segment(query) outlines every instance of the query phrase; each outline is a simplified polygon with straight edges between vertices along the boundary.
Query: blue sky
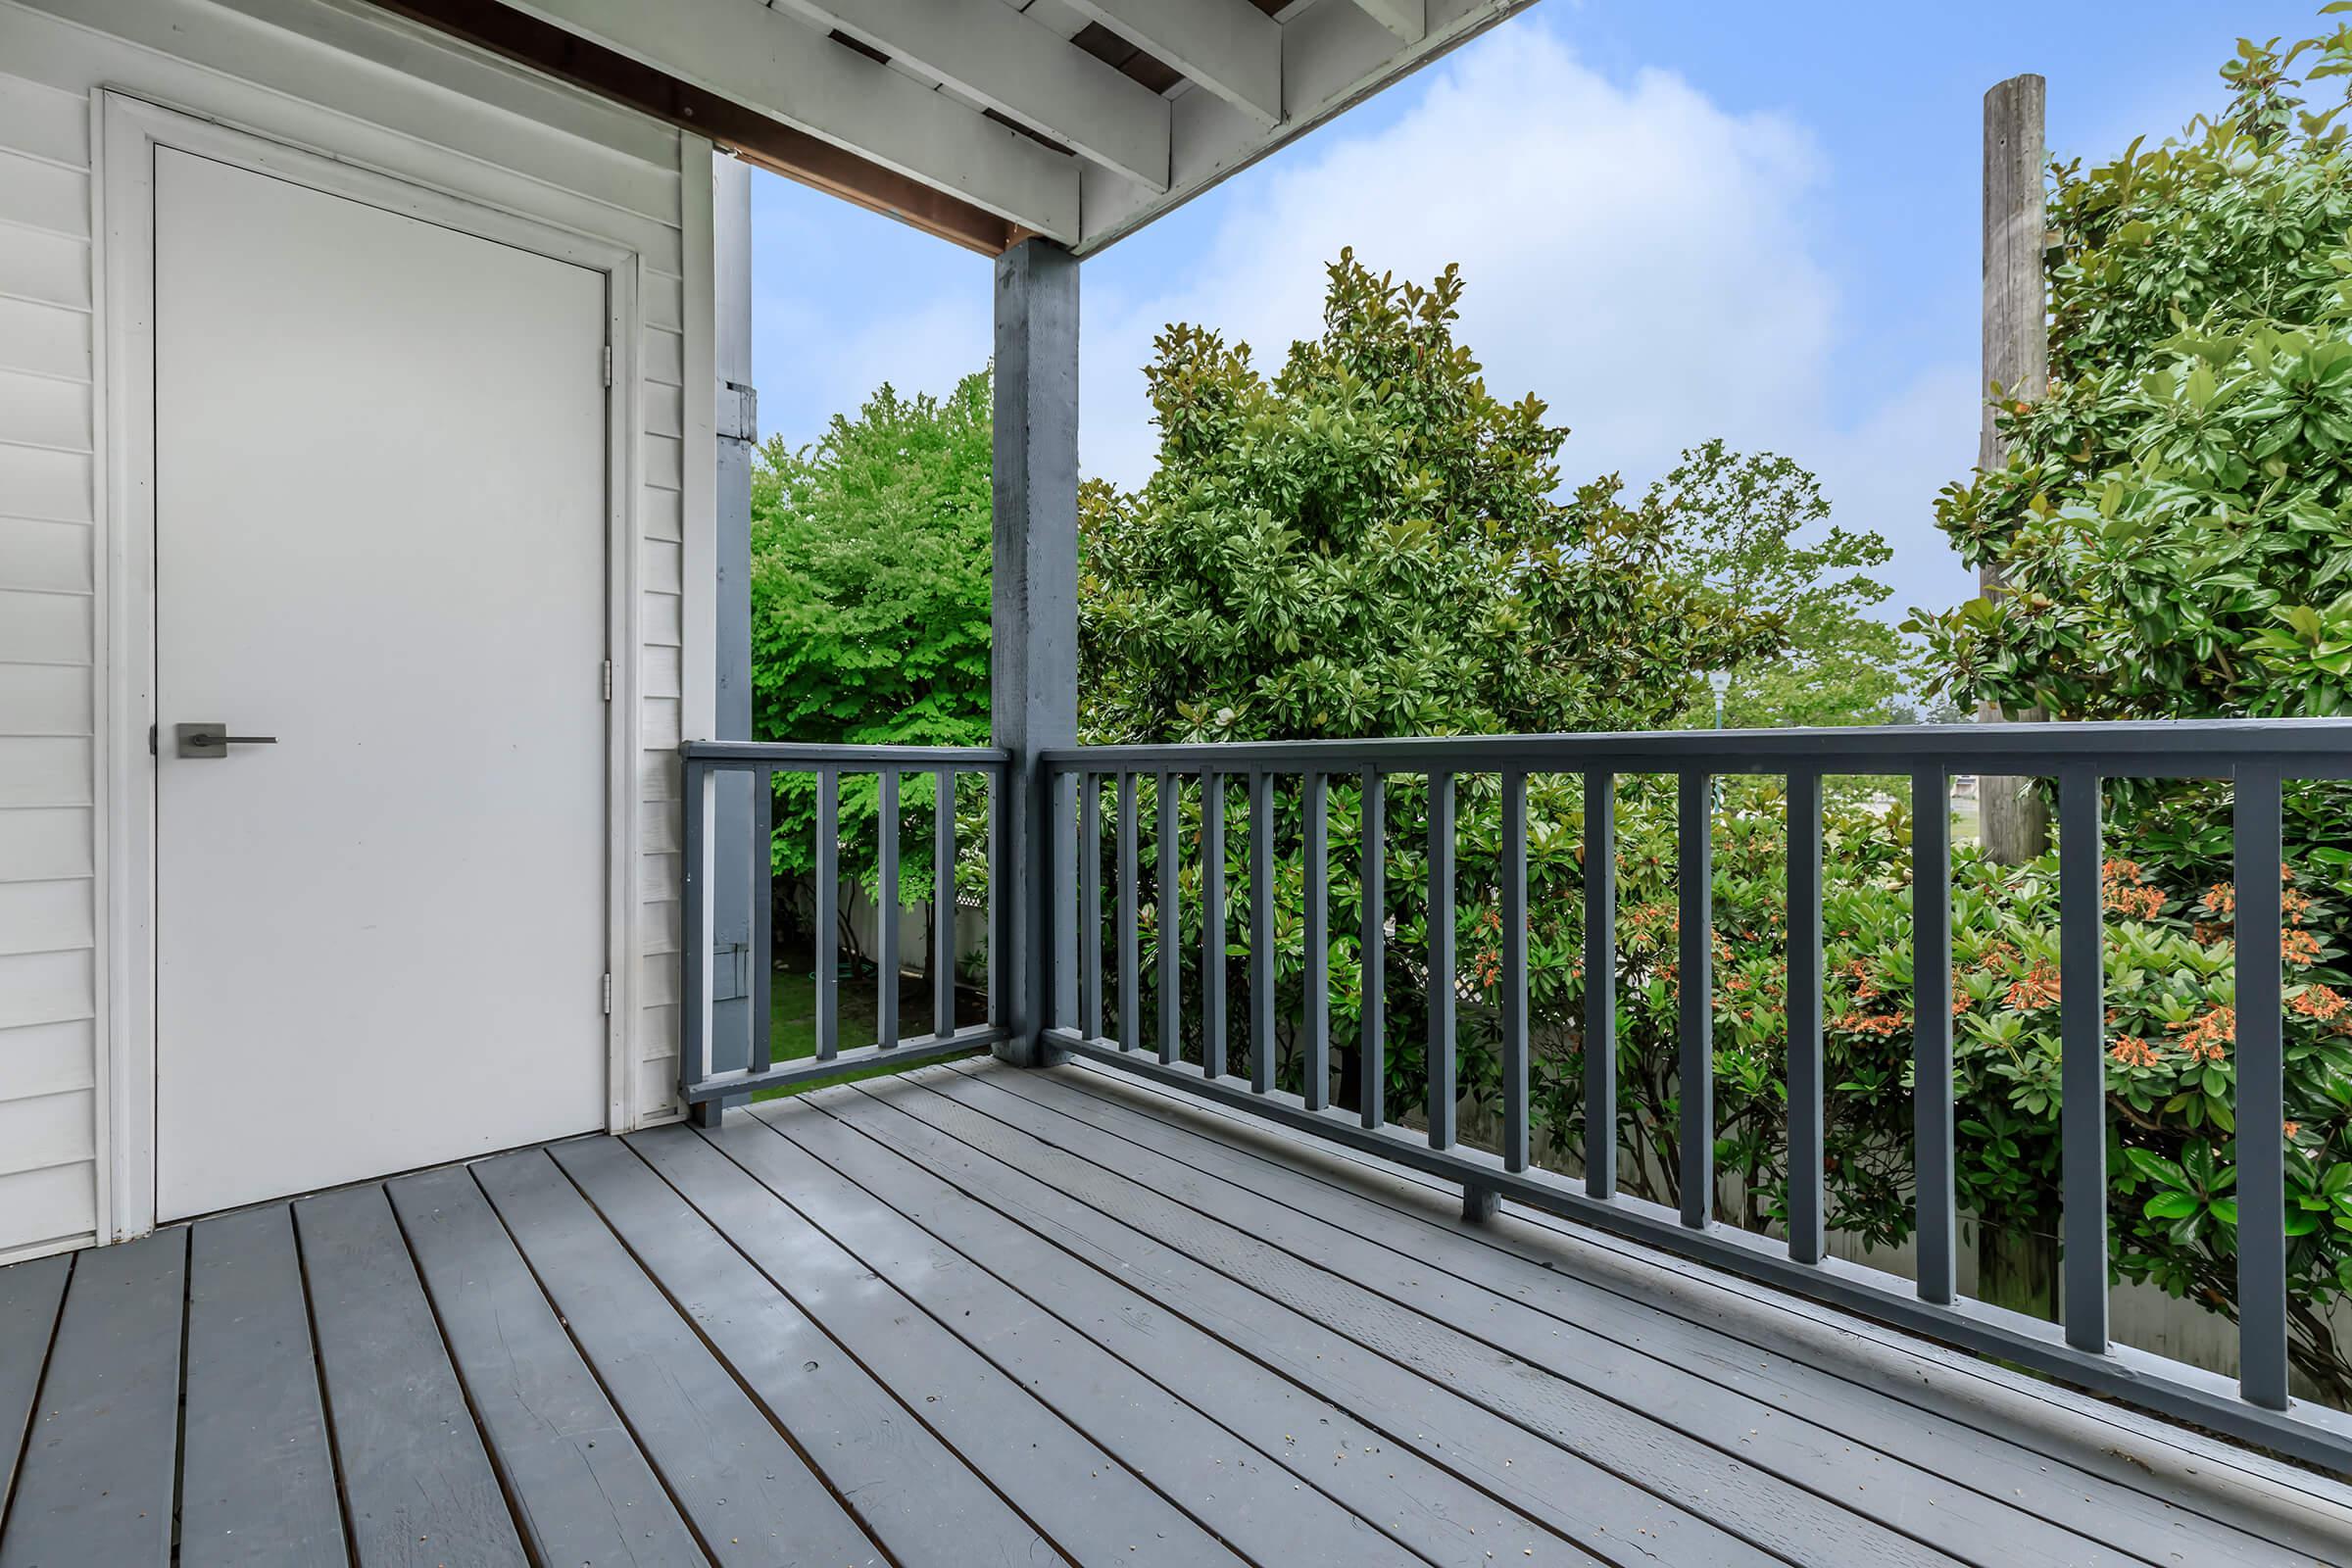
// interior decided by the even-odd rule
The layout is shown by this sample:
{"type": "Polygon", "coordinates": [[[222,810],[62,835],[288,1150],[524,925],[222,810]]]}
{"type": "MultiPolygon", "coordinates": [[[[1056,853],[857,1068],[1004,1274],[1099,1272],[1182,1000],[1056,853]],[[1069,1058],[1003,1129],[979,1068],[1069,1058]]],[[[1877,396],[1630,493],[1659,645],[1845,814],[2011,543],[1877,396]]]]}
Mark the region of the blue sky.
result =
{"type": "MultiPolygon", "coordinates": [[[[1315,324],[1323,264],[1348,243],[1374,266],[1423,277],[1458,260],[1468,282],[1462,330],[1501,396],[1535,390],[1573,430],[1562,458],[1571,480],[1616,470],[1637,486],[1669,467],[1677,451],[1711,436],[1785,453],[1820,472],[1840,522],[1880,529],[1896,548],[1889,611],[1950,604],[1974,588],[1932,525],[1932,496],[1973,462],[1977,425],[1981,95],[1997,78],[2032,70],[2049,78],[2049,142],[2060,155],[2105,160],[2142,132],[2157,140],[2222,100],[2215,71],[2239,37],[2318,32],[2317,0],[2064,0],[1938,5],[1544,0],[1519,18],[1085,265],[1081,463],[1130,486],[1149,474],[1152,444],[1140,371],[1154,332],[1169,319],[1200,320],[1251,343],[1267,367],[1315,324]]],[[[989,262],[777,177],[755,175],[755,366],[764,425],[799,443],[886,379],[904,390],[939,390],[985,362],[990,332],[989,262]]]]}

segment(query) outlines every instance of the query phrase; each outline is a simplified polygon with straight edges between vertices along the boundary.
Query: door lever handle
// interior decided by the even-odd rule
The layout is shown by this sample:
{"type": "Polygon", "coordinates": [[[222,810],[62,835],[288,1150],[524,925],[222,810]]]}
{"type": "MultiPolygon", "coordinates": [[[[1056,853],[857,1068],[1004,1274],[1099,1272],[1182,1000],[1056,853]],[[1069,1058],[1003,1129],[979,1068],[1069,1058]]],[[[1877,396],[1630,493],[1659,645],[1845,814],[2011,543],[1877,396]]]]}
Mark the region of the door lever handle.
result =
{"type": "Polygon", "coordinates": [[[239,745],[276,745],[274,736],[235,736],[227,734],[225,724],[218,721],[174,724],[175,756],[184,759],[206,760],[225,758],[228,747],[239,745]]]}

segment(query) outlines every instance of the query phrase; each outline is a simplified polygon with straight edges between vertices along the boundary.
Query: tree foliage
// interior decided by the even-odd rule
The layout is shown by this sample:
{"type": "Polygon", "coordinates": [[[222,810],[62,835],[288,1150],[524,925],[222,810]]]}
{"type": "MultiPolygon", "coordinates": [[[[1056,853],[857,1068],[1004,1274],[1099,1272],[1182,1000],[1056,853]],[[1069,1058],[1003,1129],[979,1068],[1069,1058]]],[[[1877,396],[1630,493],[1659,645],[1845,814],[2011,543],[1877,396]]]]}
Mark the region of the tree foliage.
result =
{"type": "Polygon", "coordinates": [[[2051,386],[2044,400],[2000,406],[2009,462],[1943,492],[1937,518],[1967,562],[1999,567],[2009,590],[1920,618],[1944,680],[1958,698],[2082,718],[2352,712],[2352,159],[2339,119],[2346,104],[2306,113],[2289,73],[2307,58],[2313,79],[2352,73],[2352,27],[2281,49],[2245,42],[2224,74],[2234,93],[2228,111],[2155,149],[2135,140],[2118,159],[2084,172],[2079,161],[2052,166],[2051,386]]]}
{"type": "MultiPolygon", "coordinates": [[[[835,416],[818,441],[795,450],[774,436],[761,448],[752,480],[752,646],[756,736],[762,739],[840,744],[983,745],[989,737],[991,405],[989,376],[984,370],[963,378],[947,398],[903,397],[886,384],[852,417],[835,416]]],[[[808,775],[778,774],[774,861],[779,872],[806,873],[813,864],[815,784],[808,775]]],[[[841,782],[844,871],[870,884],[878,789],[873,774],[849,774],[841,782]]],[[[902,855],[903,896],[911,902],[929,898],[930,855],[902,855]]],[[[929,819],[930,783],[915,778],[905,797],[908,832],[929,819]]]]}
{"type": "MultiPolygon", "coordinates": [[[[1567,431],[1549,424],[1538,399],[1498,400],[1453,331],[1463,280],[1451,267],[1426,287],[1373,273],[1347,252],[1331,268],[1321,335],[1298,343],[1270,380],[1248,349],[1200,326],[1170,326],[1146,372],[1161,440],[1155,472],[1133,494],[1092,482],[1081,497],[1083,725],[1096,738],[1218,740],[1652,728],[1675,723],[1693,697],[1690,671],[1764,661],[1785,650],[1797,605],[1837,600],[1838,592],[1803,583],[1789,533],[1809,522],[1808,474],[1776,459],[1744,460],[1709,446],[1637,500],[1611,475],[1563,494],[1559,455],[1567,431]],[[1720,582],[1691,567],[1692,539],[1716,538],[1720,582]]],[[[1854,541],[1840,535],[1828,550],[1861,560],[1854,541]]]]}

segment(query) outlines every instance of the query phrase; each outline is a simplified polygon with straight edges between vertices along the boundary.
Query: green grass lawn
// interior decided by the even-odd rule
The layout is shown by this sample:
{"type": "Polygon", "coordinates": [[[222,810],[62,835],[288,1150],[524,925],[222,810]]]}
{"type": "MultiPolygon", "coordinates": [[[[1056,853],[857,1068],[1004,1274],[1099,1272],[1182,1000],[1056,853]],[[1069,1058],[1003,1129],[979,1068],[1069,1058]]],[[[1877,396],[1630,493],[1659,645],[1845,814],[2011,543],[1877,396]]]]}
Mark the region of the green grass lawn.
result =
{"type": "MultiPolygon", "coordinates": [[[[770,1032],[772,1054],[776,1063],[810,1058],[815,1054],[815,981],[807,953],[790,953],[780,960],[771,978],[770,1032]]],[[[872,1044],[877,1031],[878,1002],[875,974],[870,967],[853,971],[847,965],[836,985],[837,1045],[845,1052],[872,1044]]],[[[918,977],[902,977],[900,1003],[901,1034],[909,1036],[929,1029],[933,1015],[928,984],[918,977]]],[[[754,1101],[778,1099],[823,1087],[890,1075],[908,1069],[897,1063],[854,1070],[803,1084],[756,1092],[754,1101]]],[[[969,1009],[978,1000],[969,992],[959,991],[959,1004],[969,1009]]]]}

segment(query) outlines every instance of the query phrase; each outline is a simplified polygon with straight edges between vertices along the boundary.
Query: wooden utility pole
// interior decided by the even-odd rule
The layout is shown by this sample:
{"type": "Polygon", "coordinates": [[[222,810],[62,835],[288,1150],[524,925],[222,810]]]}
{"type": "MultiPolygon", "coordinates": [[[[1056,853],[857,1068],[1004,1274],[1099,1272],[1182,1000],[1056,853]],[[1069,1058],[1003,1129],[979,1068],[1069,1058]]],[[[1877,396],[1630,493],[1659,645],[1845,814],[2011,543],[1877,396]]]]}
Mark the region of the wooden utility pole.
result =
{"type": "MultiPolygon", "coordinates": [[[[2001,403],[2035,402],[2048,392],[2048,338],[2044,261],[2046,222],[2043,190],[2045,79],[2032,73],[2008,78],[1989,89],[1984,98],[1983,203],[1983,368],[1987,397],[1996,385],[2001,403]]],[[[2015,864],[2035,858],[2049,848],[2048,811],[2041,795],[2021,778],[1984,777],[1978,782],[1981,839],[1986,854],[1998,863],[2015,864]]],[[[1979,467],[1989,470],[2002,466],[2007,456],[1989,400],[1982,414],[1979,467]]],[[[2004,586],[1999,568],[1988,563],[1981,568],[1981,591],[1989,597],[2004,586]]],[[[1978,710],[1979,721],[2001,721],[1999,706],[1986,704],[1978,710]]],[[[2013,715],[2023,721],[2046,715],[2031,708],[2013,715]]]]}

